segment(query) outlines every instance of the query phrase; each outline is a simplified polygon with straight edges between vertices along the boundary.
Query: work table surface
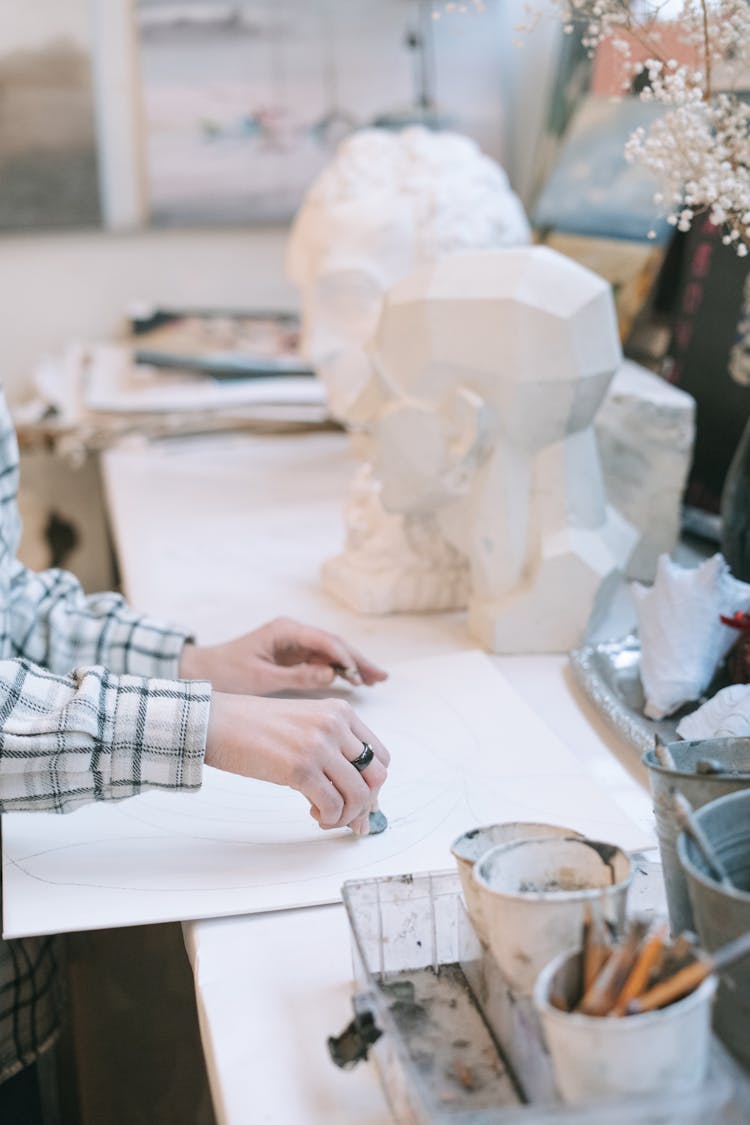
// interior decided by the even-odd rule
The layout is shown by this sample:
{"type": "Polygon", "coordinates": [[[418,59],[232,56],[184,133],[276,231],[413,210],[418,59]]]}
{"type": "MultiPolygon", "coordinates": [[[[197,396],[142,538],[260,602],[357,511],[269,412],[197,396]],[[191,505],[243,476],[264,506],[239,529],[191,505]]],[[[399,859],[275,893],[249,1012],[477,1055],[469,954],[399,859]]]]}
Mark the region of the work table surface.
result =
{"type": "MultiPolygon", "coordinates": [[[[228,639],[282,613],[338,632],[385,667],[399,660],[476,648],[461,613],[362,617],[325,594],[318,581],[321,562],[339,551],[343,542],[342,504],[354,467],[347,437],[337,432],[288,435],[222,435],[120,447],[103,454],[103,469],[110,516],[126,596],[137,608],[167,617],[194,630],[199,641],[210,643],[228,639]]],[[[353,1125],[385,1125],[390,1119],[373,1070],[365,1064],[348,1073],[337,1071],[327,1057],[326,1036],[340,1032],[351,1017],[351,963],[348,928],[342,905],[184,923],[185,942],[194,972],[201,1031],[217,1119],[220,1125],[353,1125]]],[[[653,834],[650,801],[637,753],[611,733],[573,685],[564,655],[492,657],[498,668],[636,823],[653,834]]]]}

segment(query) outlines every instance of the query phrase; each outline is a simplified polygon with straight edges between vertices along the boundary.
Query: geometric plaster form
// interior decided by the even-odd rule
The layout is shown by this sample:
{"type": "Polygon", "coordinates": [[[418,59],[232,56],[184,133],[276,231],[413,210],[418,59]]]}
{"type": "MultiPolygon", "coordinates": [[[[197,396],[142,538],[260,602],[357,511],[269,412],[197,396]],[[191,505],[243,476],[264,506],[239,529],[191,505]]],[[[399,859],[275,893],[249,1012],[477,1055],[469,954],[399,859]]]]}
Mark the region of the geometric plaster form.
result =
{"type": "Polygon", "coordinates": [[[604,475],[608,501],[638,530],[639,536],[625,569],[626,577],[646,582],[654,581],[659,555],[671,553],[677,542],[680,524],[680,505],[691,462],[695,430],[695,402],[692,396],[637,364],[626,360],[617,372],[603,405],[595,420],[595,428],[604,475]]]}
{"type": "Polygon", "coordinates": [[[528,244],[530,231],[526,216],[501,167],[482,153],[473,141],[457,134],[432,132],[420,126],[396,132],[372,128],[357,132],[340,146],[334,158],[311,185],[294,221],[287,248],[287,272],[300,293],[302,312],[302,351],[325,385],[329,409],[338,420],[351,427],[361,420],[360,396],[370,380],[371,364],[365,348],[377,324],[385,291],[417,267],[456,252],[528,244]]]}
{"type": "MultiPolygon", "coordinates": [[[[521,204],[510,188],[505,172],[467,137],[414,127],[398,131],[364,129],[346,140],[310,188],[293,224],[287,250],[287,272],[299,290],[302,309],[302,350],[324,384],[330,413],[355,432],[377,413],[372,364],[366,347],[378,323],[385,291],[418,266],[464,251],[528,244],[531,232],[521,204]]],[[[457,550],[445,542],[432,515],[387,513],[380,502],[378,485],[365,474],[356,481],[347,505],[347,538],[343,554],[325,565],[322,578],[326,589],[358,611],[380,613],[465,607],[468,595],[467,562],[457,550]]],[[[361,452],[367,436],[359,435],[354,446],[361,452]]]]}
{"type": "Polygon", "coordinates": [[[384,508],[390,513],[434,519],[443,535],[468,560],[470,575],[469,628],[486,649],[498,652],[566,651],[579,642],[588,621],[603,609],[636,540],[636,531],[606,504],[593,421],[621,358],[610,286],[595,274],[548,248],[535,247],[457,255],[416,271],[389,290],[371,350],[375,372],[368,391],[373,466],[384,508]]]}

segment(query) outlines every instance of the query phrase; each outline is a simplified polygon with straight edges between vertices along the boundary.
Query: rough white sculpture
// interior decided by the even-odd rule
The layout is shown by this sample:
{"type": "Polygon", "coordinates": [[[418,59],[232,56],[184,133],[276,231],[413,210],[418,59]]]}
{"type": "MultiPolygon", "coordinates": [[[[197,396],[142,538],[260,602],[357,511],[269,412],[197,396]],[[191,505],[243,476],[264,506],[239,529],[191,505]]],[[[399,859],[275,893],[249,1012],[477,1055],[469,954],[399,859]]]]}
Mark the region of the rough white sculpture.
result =
{"type": "Polygon", "coordinates": [[[633,589],[641,649],[640,672],[646,700],[644,712],[650,718],[659,719],[671,714],[684,704],[699,699],[708,686],[719,664],[737,639],[737,631],[723,624],[719,618],[750,611],[750,585],[735,579],[722,555],[716,554],[696,568],[681,567],[664,554],[658,561],[656,581],[650,588],[634,582],[633,589]]]}
{"type": "MultiPolygon", "coordinates": [[[[610,288],[601,278],[552,250],[538,247],[458,255],[416,271],[389,291],[372,348],[375,374],[366,388],[375,476],[381,483],[383,505],[389,512],[434,517],[441,532],[468,559],[470,571],[469,621],[472,632],[487,649],[500,652],[562,651],[576,645],[592,613],[604,605],[636,538],[633,529],[606,505],[592,421],[621,358],[610,288]]],[[[333,563],[339,581],[348,561],[346,553],[333,563]]],[[[325,585],[337,593],[329,563],[325,585]]]]}
{"type": "Polygon", "coordinates": [[[595,421],[595,426],[608,500],[640,533],[625,569],[626,577],[646,582],[653,581],[659,556],[674,549],[679,537],[681,500],[690,466],[695,432],[695,402],[693,397],[637,364],[626,359],[617,372],[595,421]]]}
{"type": "Polygon", "coordinates": [[[750,737],[750,684],[735,684],[721,690],[695,711],[681,720],[676,727],[677,733],[686,740],[701,740],[724,737],[750,737]]]}
{"type": "Polygon", "coordinates": [[[324,587],[356,611],[380,615],[398,612],[413,612],[462,608],[467,605],[469,594],[469,568],[465,556],[445,540],[440,530],[435,513],[412,517],[386,511],[381,500],[382,484],[375,478],[370,463],[364,463],[358,470],[352,483],[345,508],[346,544],[344,553],[324,563],[322,573],[324,587]]]}
{"type": "Polygon", "coordinates": [[[467,137],[412,127],[399,132],[377,129],[361,130],[345,141],[308,191],[293,224],[287,251],[287,272],[300,291],[303,319],[302,350],[324,383],[330,408],[335,417],[350,425],[359,422],[362,408],[359,399],[370,379],[370,363],[365,348],[377,324],[385,291],[417,266],[462,251],[527,244],[531,233],[522,205],[510,188],[505,172],[467,137]]]}

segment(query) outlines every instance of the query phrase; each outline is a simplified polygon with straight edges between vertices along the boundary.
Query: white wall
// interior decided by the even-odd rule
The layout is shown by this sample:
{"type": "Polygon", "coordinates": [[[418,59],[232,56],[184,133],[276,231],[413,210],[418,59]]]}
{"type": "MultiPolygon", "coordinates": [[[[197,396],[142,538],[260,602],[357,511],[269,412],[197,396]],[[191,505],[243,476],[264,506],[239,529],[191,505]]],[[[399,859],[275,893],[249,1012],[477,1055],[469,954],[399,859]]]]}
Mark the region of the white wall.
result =
{"type": "Polygon", "coordinates": [[[56,39],[66,40],[84,48],[89,43],[89,26],[86,0],[33,0],[23,3],[17,1],[12,3],[6,2],[0,6],[0,42],[4,52],[19,49],[36,49],[56,39]]]}
{"type": "Polygon", "coordinates": [[[279,227],[255,230],[167,231],[112,235],[98,232],[0,238],[0,377],[10,402],[28,397],[30,371],[41,354],[55,352],[72,339],[107,339],[122,332],[124,313],[133,299],[176,305],[281,308],[296,308],[296,292],[285,279],[282,264],[287,231],[279,227]]]}
{"type": "Polygon", "coordinates": [[[515,189],[527,207],[534,202],[537,169],[536,164],[547,115],[549,102],[557,70],[562,32],[559,11],[552,0],[507,0],[504,10],[506,21],[503,38],[504,56],[504,86],[507,109],[506,116],[506,169],[515,189]],[[530,15],[527,9],[529,5],[537,15],[530,15]]]}

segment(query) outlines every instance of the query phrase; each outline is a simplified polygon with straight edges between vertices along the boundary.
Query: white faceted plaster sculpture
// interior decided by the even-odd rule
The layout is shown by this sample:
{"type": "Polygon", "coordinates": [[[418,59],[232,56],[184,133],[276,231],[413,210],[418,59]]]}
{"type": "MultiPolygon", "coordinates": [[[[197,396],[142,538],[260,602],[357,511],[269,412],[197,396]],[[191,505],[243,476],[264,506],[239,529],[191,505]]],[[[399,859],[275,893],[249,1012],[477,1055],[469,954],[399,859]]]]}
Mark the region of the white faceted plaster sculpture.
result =
{"type": "MultiPolygon", "coordinates": [[[[472,632],[486,648],[499,652],[563,651],[577,644],[592,613],[604,606],[636,539],[635,530],[607,506],[592,421],[621,358],[610,286],[594,274],[546,247],[458,255],[416,271],[389,291],[371,350],[376,372],[367,387],[373,466],[386,510],[408,516],[434,517],[441,532],[470,562],[469,622],[472,632]]],[[[340,575],[347,553],[337,561],[340,575]]]]}
{"type": "Polygon", "coordinates": [[[695,402],[693,397],[637,364],[626,359],[617,372],[595,421],[595,428],[604,475],[607,499],[638,531],[639,535],[625,568],[626,577],[646,582],[654,581],[659,556],[673,551],[679,535],[681,501],[691,462],[695,430],[695,402]]]}
{"type": "MultiPolygon", "coordinates": [[[[300,292],[303,317],[302,350],[325,385],[328,404],[334,416],[355,431],[372,415],[372,366],[366,347],[376,327],[385,291],[419,265],[462,251],[529,243],[531,231],[521,204],[510,188],[505,172],[467,137],[412,127],[399,132],[371,129],[358,132],[340,146],[335,158],[311,186],[293,224],[287,251],[287,271],[300,292]]],[[[383,613],[464,607],[468,596],[468,564],[459,552],[444,541],[433,516],[385,513],[380,503],[380,485],[364,473],[356,482],[347,507],[347,541],[345,557],[326,564],[323,584],[358,611],[383,613]]]]}
{"type": "Polygon", "coordinates": [[[378,129],[361,130],[341,144],[334,158],[310,187],[292,226],[287,252],[287,272],[300,292],[302,307],[302,350],[325,385],[329,407],[336,418],[350,426],[361,420],[360,397],[370,378],[370,361],[365,348],[376,327],[385,291],[417,266],[462,251],[527,244],[531,232],[520,201],[511,190],[505,172],[468,137],[413,127],[397,132],[378,129]]]}

